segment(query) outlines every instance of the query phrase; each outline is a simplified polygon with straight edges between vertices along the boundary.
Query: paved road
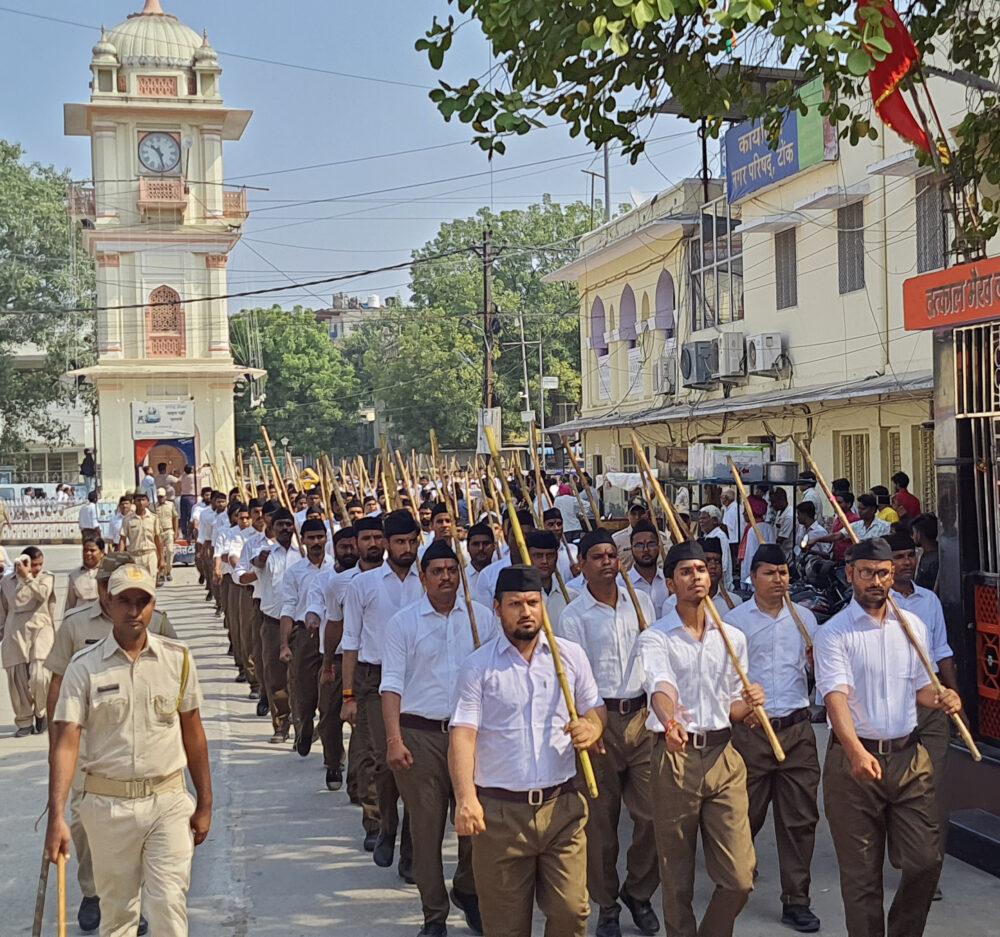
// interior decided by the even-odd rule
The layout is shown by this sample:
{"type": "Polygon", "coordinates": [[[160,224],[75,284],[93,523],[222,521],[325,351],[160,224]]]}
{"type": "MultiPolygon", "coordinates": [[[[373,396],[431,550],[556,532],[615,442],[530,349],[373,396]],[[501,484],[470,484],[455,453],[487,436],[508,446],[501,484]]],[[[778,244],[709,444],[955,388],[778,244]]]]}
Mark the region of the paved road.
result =
{"type": "MultiPolygon", "coordinates": [[[[191,937],[318,937],[336,932],[357,937],[399,937],[416,934],[421,922],[417,892],[397,878],[394,869],[377,869],[360,847],[360,813],[342,793],[326,792],[320,754],[303,759],[287,748],[268,745],[268,722],[255,716],[244,685],[234,683],[221,625],[201,599],[191,570],[178,570],[174,582],[161,591],[161,603],[195,653],[206,699],[203,712],[214,765],[215,813],[210,838],[196,853],[191,901],[191,937]]],[[[12,739],[13,724],[6,690],[0,690],[0,906],[3,910],[0,935],[29,935],[42,837],[32,826],[45,805],[45,738],[12,739]]],[[[942,882],[946,900],[933,906],[927,937],[986,937],[997,934],[996,908],[1000,906],[1000,881],[949,857],[942,882]]],[[[772,835],[767,829],[759,842],[761,873],[756,890],[736,929],[739,937],[769,937],[786,931],[776,923],[779,890],[772,835]]],[[[829,831],[822,822],[814,867],[813,907],[824,922],[822,933],[834,937],[846,935],[829,831]]],[[[76,549],[64,546],[48,548],[49,567],[65,574],[75,563],[76,549]]],[[[79,895],[70,867],[71,934],[77,933],[74,917],[79,895]]],[[[697,905],[704,908],[710,889],[703,872],[699,877],[697,905]]],[[[450,931],[456,935],[469,933],[456,915],[450,931]]],[[[455,861],[453,837],[445,861],[455,861]]],[[[48,911],[54,923],[53,886],[48,911]]]]}

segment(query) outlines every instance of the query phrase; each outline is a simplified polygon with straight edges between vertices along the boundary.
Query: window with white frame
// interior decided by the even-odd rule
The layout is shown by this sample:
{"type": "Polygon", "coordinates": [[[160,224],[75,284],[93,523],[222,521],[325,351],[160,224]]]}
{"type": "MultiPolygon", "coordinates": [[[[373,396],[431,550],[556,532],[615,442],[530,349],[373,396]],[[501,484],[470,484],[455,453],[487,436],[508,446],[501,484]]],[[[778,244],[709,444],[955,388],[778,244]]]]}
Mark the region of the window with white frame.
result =
{"type": "Polygon", "coordinates": [[[796,228],[792,227],[775,233],[774,238],[776,306],[780,310],[797,306],[797,269],[796,228]]]}
{"type": "Polygon", "coordinates": [[[744,311],[743,302],[743,272],[741,220],[724,197],[702,206],[700,233],[688,242],[689,303],[691,316],[691,328],[695,331],[742,319],[744,311]]]}

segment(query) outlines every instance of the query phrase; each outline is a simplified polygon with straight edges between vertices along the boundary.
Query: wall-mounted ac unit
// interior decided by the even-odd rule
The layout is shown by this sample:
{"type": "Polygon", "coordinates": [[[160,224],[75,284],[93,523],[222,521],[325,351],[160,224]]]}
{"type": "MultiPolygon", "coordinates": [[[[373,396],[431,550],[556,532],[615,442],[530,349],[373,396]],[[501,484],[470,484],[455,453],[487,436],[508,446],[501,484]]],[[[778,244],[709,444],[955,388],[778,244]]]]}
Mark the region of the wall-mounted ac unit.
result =
{"type": "Polygon", "coordinates": [[[714,386],[717,382],[716,373],[718,361],[718,350],[716,341],[703,340],[687,342],[683,345],[680,362],[681,374],[684,386],[694,388],[708,388],[714,386]]]}
{"type": "Polygon", "coordinates": [[[747,364],[748,373],[761,375],[776,376],[781,371],[783,362],[782,333],[761,333],[748,337],[746,344],[747,364]]]}
{"type": "Polygon", "coordinates": [[[716,376],[720,378],[743,377],[746,372],[746,368],[743,333],[734,332],[723,332],[717,337],[718,351],[717,357],[718,365],[716,376]]]}
{"type": "Polygon", "coordinates": [[[661,355],[660,359],[653,364],[653,394],[675,394],[677,387],[677,364],[675,355],[672,351],[661,355]]]}

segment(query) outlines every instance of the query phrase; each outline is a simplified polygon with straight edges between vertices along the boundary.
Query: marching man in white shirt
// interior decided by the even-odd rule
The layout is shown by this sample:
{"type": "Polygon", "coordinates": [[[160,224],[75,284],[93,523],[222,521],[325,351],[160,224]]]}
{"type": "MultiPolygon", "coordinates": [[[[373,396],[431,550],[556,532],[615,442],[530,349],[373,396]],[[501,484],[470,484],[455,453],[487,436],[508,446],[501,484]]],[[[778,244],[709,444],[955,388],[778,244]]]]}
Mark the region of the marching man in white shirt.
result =
{"type": "MultiPolygon", "coordinates": [[[[939,696],[886,599],[893,582],[893,553],[885,539],[875,538],[854,545],[848,555],[847,575],[854,594],[853,602],[818,629],[816,641],[817,695],[824,698],[832,731],[823,771],[824,804],[838,860],[848,937],[865,937],[887,933],[889,937],[921,937],[942,864],[932,762],[917,732],[917,704],[952,714],[962,709],[958,693],[945,687],[939,696]],[[883,867],[886,842],[891,863],[902,872],[888,916],[887,932],[883,923],[883,867]]],[[[916,639],[926,645],[926,627],[915,615],[902,611],[916,639]]]]}
{"type": "MultiPolygon", "coordinates": [[[[701,545],[687,541],[670,548],[663,566],[677,605],[639,637],[638,647],[651,709],[646,725],[655,735],[652,766],[651,794],[662,890],[665,931],[668,937],[729,937],[752,888],[755,857],[749,823],[745,765],[731,742],[731,723],[744,720],[766,697],[757,683],[744,690],[716,625],[702,607],[711,585],[701,545]],[[692,907],[697,839],[700,828],[708,873],[716,887],[699,926],[692,907]]],[[[747,642],[739,630],[723,625],[744,669],[747,665],[747,642]]]]}
{"type": "MultiPolygon", "coordinates": [[[[379,690],[381,683],[385,625],[396,612],[418,600],[423,592],[416,561],[420,532],[418,523],[407,510],[395,510],[383,516],[383,526],[387,545],[388,559],[381,567],[356,575],[348,587],[344,610],[344,630],[342,642],[344,654],[344,706],[342,716],[369,737],[374,761],[374,776],[380,816],[380,832],[373,851],[373,860],[380,868],[392,865],[399,822],[398,802],[399,792],[386,760],[386,734],[379,690]]],[[[404,813],[398,872],[405,879],[411,878],[411,846],[408,824],[404,813]]]]}
{"type": "MultiPolygon", "coordinates": [[[[456,701],[458,671],[467,656],[475,650],[468,607],[458,596],[461,582],[456,555],[445,539],[436,538],[424,551],[419,564],[426,595],[395,614],[386,625],[380,691],[383,718],[387,737],[387,758],[410,818],[413,844],[413,873],[423,905],[424,925],[419,933],[425,937],[444,937],[450,902],[444,879],[441,849],[453,793],[448,770],[448,723],[456,701]]],[[[462,910],[473,933],[483,933],[471,861],[471,838],[460,837],[458,847],[458,862],[453,881],[452,901],[462,910]]],[[[472,610],[480,642],[492,641],[498,631],[492,611],[474,602],[472,610]]]]}
{"type": "Polygon", "coordinates": [[[484,933],[490,937],[530,937],[535,898],[546,919],[546,933],[554,937],[584,937],[590,912],[586,884],[586,796],[577,790],[575,750],[593,750],[600,741],[606,714],[585,652],[571,641],[560,641],[558,650],[579,718],[571,722],[554,665],[552,648],[542,631],[542,593],[539,572],[528,566],[504,567],[497,581],[494,607],[503,632],[466,658],[458,677],[457,703],[450,724],[449,767],[456,798],[456,830],[459,836],[473,836],[473,864],[484,933]]]}
{"type": "MultiPolygon", "coordinates": [[[[778,764],[766,736],[760,731],[753,713],[733,728],[733,742],[746,764],[751,832],[755,838],[765,823],[769,806],[772,802],[782,893],[782,922],[800,933],[817,932],[821,921],[810,911],[810,870],[819,815],[817,800],[820,772],[815,736],[810,719],[807,670],[812,656],[784,601],[790,579],[785,551],[777,543],[758,546],[751,567],[754,596],[725,615],[725,622],[739,629],[747,638],[750,680],[762,686],[768,701],[766,711],[787,758],[778,764]]],[[[811,637],[818,625],[811,611],[798,605],[794,606],[811,637]]]]}
{"type": "Polygon", "coordinates": [[[594,756],[593,763],[600,796],[591,805],[587,829],[588,891],[600,910],[595,937],[621,937],[619,898],[629,910],[641,934],[657,934],[660,925],[649,901],[659,882],[650,793],[652,735],[644,727],[647,711],[641,668],[635,658],[635,647],[640,631],[639,612],[647,626],[654,618],[653,604],[645,594],[637,591],[638,611],[618,581],[620,565],[612,535],[603,527],[584,534],[579,543],[579,553],[586,584],[562,614],[560,633],[581,646],[586,652],[608,715],[603,738],[605,753],[594,756]],[[617,863],[619,851],[618,824],[623,802],[632,818],[633,831],[624,884],[619,882],[617,863]]]}
{"type": "MultiPolygon", "coordinates": [[[[559,553],[559,542],[554,534],[547,530],[528,530],[525,535],[526,545],[528,549],[530,565],[537,569],[541,577],[545,604],[553,630],[559,634],[561,616],[568,605],[566,597],[559,585],[555,575],[557,569],[559,553]]],[[[578,593],[567,588],[567,593],[571,602],[578,593]]]]}
{"type": "Polygon", "coordinates": [[[641,520],[631,529],[631,542],[632,568],[625,575],[629,576],[637,592],[645,593],[649,597],[653,607],[655,619],[662,615],[669,595],[664,576],[659,567],[660,555],[660,539],[656,528],[649,520],[641,520]]]}

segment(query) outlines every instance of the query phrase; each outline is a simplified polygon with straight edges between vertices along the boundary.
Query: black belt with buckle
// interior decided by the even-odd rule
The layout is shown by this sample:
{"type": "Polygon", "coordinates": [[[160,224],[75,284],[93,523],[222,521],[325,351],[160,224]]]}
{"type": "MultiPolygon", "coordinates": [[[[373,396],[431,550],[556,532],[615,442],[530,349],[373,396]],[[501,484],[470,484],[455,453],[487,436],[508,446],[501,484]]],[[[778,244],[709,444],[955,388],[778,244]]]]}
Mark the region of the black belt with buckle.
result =
{"type": "Polygon", "coordinates": [[[625,699],[605,698],[603,701],[609,713],[616,713],[620,715],[629,715],[645,708],[647,701],[645,694],[636,697],[625,699]]]}
{"type": "Polygon", "coordinates": [[[769,722],[775,731],[781,730],[800,723],[810,720],[811,714],[808,707],[804,707],[784,716],[769,718],[769,722]]]}
{"type": "MultiPolygon", "coordinates": [[[[726,744],[731,740],[731,728],[725,728],[726,729],[713,730],[705,732],[700,732],[687,730],[688,737],[688,741],[691,747],[698,750],[717,747],[726,744]]],[[[660,732],[660,737],[664,738],[664,733],[660,732]]]]}
{"type": "MultiPolygon", "coordinates": [[[[858,740],[869,753],[876,755],[884,755],[904,751],[914,746],[920,741],[918,732],[916,729],[907,736],[890,739],[875,739],[859,738],[858,740]]],[[[842,744],[835,733],[831,733],[831,744],[842,744]]]]}
{"type": "Polygon", "coordinates": [[[401,727],[417,730],[439,732],[447,734],[449,729],[449,721],[447,718],[438,720],[426,718],[415,714],[401,713],[399,719],[399,723],[401,727]]]}
{"type": "Polygon", "coordinates": [[[545,788],[537,788],[525,791],[514,791],[502,788],[492,787],[477,787],[478,796],[511,802],[539,806],[554,799],[564,793],[574,792],[578,790],[575,777],[557,785],[545,788]]]}

